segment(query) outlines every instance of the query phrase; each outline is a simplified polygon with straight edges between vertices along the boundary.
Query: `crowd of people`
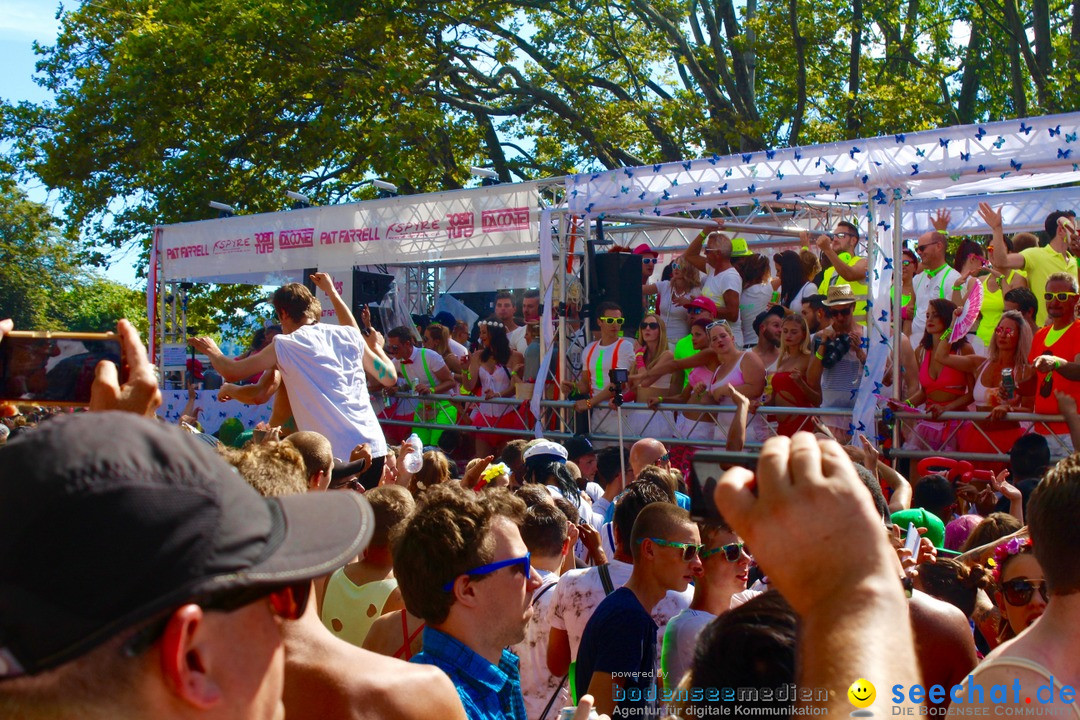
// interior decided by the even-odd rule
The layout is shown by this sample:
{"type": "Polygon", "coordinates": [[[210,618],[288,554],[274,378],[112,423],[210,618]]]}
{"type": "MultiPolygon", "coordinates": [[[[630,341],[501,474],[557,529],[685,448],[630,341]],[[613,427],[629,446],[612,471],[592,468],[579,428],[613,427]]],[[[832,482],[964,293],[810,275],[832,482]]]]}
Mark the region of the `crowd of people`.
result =
{"type": "Polygon", "coordinates": [[[857,255],[859,228],[847,223],[769,261],[719,228],[700,234],[654,283],[659,254],[643,246],[642,323],[631,333],[617,304],[599,305],[595,340],[576,332],[575,373],[550,390],[574,399],[579,434],[514,440],[533,424],[521,406],[539,378],[540,296],[527,293],[520,324],[509,292],[474,329],[443,316],[421,328],[375,329],[366,311],[357,319],[324,272],[311,279],[332,301],[340,325],[322,324],[320,303],[301,283],[282,286],[271,299],[281,329],[240,358],[225,357],[210,337],[191,340],[222,379],[221,394],[245,402],[272,402],[272,431],[224,444],[185,413],[180,429],[153,418],[162,395],[139,336],[125,320],[118,325],[127,379],[107,360],[95,372],[88,412],[4,416],[0,458],[0,716],[23,718],[321,717],[586,718],[593,708],[612,717],[698,717],[708,714],[824,714],[872,705],[881,714],[972,713],[976,707],[1022,711],[1036,697],[1049,713],[1079,717],[1080,461],[1070,452],[1080,437],[1076,233],[1067,212],[1047,218],[1048,244],[1020,249],[1001,235],[999,213],[985,205],[991,245],[963,244],[952,268],[946,263],[947,215],[903,255],[900,396],[927,414],[906,440],[930,448],[1007,447],[1010,461],[1000,466],[933,457],[902,473],[865,434],[851,438],[846,418],[814,410],[849,407],[866,359],[866,259],[857,255]],[[669,433],[676,438],[722,440],[730,451],[763,441],[754,461],[713,471],[693,462],[692,444],[664,445],[669,433]],[[967,337],[951,337],[952,320],[976,283],[982,284],[982,316],[967,337]],[[609,443],[615,396],[640,403],[624,415],[631,443],[609,443]],[[1026,426],[1009,415],[1030,410],[1065,419],[1026,426]],[[986,418],[960,423],[939,414],[972,407],[986,418]],[[625,387],[613,386],[610,370],[626,370],[625,387]]]}

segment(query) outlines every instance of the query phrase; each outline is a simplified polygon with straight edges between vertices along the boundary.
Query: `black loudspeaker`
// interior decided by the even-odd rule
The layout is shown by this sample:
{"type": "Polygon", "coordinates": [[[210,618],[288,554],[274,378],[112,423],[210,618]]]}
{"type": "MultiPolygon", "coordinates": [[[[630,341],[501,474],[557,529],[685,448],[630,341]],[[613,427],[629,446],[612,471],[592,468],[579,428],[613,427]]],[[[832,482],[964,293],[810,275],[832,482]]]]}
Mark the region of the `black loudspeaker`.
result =
{"type": "Polygon", "coordinates": [[[591,257],[593,272],[591,276],[589,310],[590,323],[595,332],[600,331],[596,319],[599,315],[596,309],[604,301],[616,302],[620,306],[625,321],[623,328],[624,337],[631,338],[635,336],[643,316],[642,275],[642,256],[626,253],[597,253],[591,257]]]}
{"type": "Polygon", "coordinates": [[[363,305],[380,304],[390,290],[395,278],[389,274],[365,271],[354,269],[353,274],[352,299],[352,307],[354,314],[358,314],[363,305]]]}

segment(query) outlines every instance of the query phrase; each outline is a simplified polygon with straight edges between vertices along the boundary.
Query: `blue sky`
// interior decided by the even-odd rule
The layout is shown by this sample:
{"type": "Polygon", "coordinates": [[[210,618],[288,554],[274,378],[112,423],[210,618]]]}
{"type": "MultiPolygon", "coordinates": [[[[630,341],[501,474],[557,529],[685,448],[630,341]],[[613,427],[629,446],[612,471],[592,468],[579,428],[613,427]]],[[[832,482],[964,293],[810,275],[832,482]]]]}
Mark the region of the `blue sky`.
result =
{"type": "MultiPolygon", "coordinates": [[[[35,40],[48,46],[54,42],[59,30],[59,23],[55,17],[59,5],[44,0],[0,0],[0,65],[4,70],[0,74],[0,97],[9,102],[27,101],[40,102],[48,98],[47,92],[33,81],[36,58],[32,45],[35,40]]],[[[109,278],[133,287],[139,286],[134,273],[133,260],[116,257],[106,274],[109,278]]],[[[23,186],[32,200],[47,204],[56,214],[62,214],[63,208],[58,204],[55,193],[49,194],[41,184],[28,183],[23,186]]]]}

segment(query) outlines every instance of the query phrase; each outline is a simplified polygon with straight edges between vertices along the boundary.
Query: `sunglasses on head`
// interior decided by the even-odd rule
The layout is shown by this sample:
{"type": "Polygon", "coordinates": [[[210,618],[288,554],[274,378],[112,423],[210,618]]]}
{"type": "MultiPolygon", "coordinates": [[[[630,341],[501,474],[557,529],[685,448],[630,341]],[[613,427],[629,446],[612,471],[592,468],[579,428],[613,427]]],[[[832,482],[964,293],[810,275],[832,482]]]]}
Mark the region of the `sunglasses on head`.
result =
{"type": "MultiPolygon", "coordinates": [[[[520,565],[523,576],[527,579],[531,576],[531,553],[526,553],[524,556],[512,558],[483,565],[466,571],[460,574],[475,578],[484,575],[488,575],[502,568],[516,566],[520,565]]],[[[443,589],[446,593],[452,591],[457,575],[455,578],[444,584],[443,589]]]]}
{"type": "Polygon", "coordinates": [[[704,551],[700,554],[703,561],[714,555],[722,552],[726,561],[733,563],[737,562],[741,557],[745,543],[731,543],[704,551]]]}
{"type": "Polygon", "coordinates": [[[1061,302],[1065,302],[1071,297],[1075,296],[1079,293],[1073,292],[1059,292],[1055,293],[1049,292],[1044,292],[1044,299],[1046,301],[1057,300],[1061,302]]]}
{"type": "Polygon", "coordinates": [[[1048,591],[1046,581],[1040,580],[1036,583],[1025,578],[1018,578],[1002,583],[1002,592],[1007,603],[1014,606],[1022,606],[1028,604],[1037,588],[1044,602],[1048,602],[1048,591]]]}
{"type": "MultiPolygon", "coordinates": [[[[191,599],[189,603],[198,605],[204,610],[230,613],[264,598],[268,598],[272,613],[283,620],[297,620],[304,614],[309,600],[312,584],[309,579],[295,583],[271,589],[265,587],[249,588],[227,592],[206,595],[191,599]]],[[[121,653],[130,658],[136,657],[149,650],[165,631],[174,611],[170,611],[162,617],[137,631],[121,646],[121,653]]]]}
{"type": "Polygon", "coordinates": [[[605,316],[598,318],[598,322],[610,325],[623,325],[626,319],[621,317],[615,317],[605,316]]]}
{"type": "Polygon", "coordinates": [[[706,326],[706,331],[710,331],[715,327],[722,327],[730,331],[730,326],[727,321],[723,320],[717,320],[710,323],[706,326]]]}
{"type": "Polygon", "coordinates": [[[644,321],[640,324],[640,328],[643,329],[660,330],[660,323],[655,321],[644,321]]]}
{"type": "Polygon", "coordinates": [[[660,546],[665,547],[677,548],[682,550],[682,561],[689,562],[699,555],[704,547],[700,544],[687,543],[649,537],[650,538],[641,538],[637,541],[640,543],[647,539],[660,546]]]}
{"type": "Polygon", "coordinates": [[[642,260],[643,264],[650,265],[654,265],[658,262],[658,258],[647,257],[643,257],[642,260]]]}

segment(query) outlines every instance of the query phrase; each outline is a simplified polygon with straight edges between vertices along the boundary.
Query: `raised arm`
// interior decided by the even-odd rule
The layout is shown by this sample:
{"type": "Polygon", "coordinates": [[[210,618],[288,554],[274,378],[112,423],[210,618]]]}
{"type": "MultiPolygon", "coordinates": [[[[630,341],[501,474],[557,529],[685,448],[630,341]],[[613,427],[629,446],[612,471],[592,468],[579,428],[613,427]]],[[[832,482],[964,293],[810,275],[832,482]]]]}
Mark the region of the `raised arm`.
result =
{"type": "Polygon", "coordinates": [[[368,344],[368,351],[364,352],[362,361],[365,371],[372,377],[376,378],[380,385],[384,387],[394,387],[397,382],[397,374],[393,363],[383,350],[382,335],[374,333],[376,342],[368,344]]]}
{"type": "Polygon", "coordinates": [[[351,310],[341,297],[336,288],[330,275],[323,272],[317,272],[309,276],[318,289],[322,290],[330,299],[338,319],[338,324],[342,326],[350,326],[359,330],[360,328],[351,310]]]}
{"type": "Polygon", "coordinates": [[[233,359],[225,357],[211,337],[191,337],[188,342],[197,351],[207,356],[215,370],[227,381],[234,382],[253,375],[276,368],[276,350],[273,342],[258,352],[239,359],[233,359]]]}
{"type": "MultiPolygon", "coordinates": [[[[826,235],[820,235],[816,241],[816,245],[829,260],[839,276],[850,282],[865,282],[867,278],[867,268],[868,264],[866,258],[859,258],[854,264],[849,265],[841,260],[837,253],[832,250],[830,238],[826,235]]],[[[810,233],[803,233],[808,239],[810,233]]]]}
{"type": "Polygon", "coordinates": [[[992,231],[991,254],[991,260],[994,266],[1000,270],[1017,269],[1023,269],[1025,265],[1025,257],[1018,253],[1009,253],[1004,241],[1002,218],[1001,211],[993,209],[987,202],[979,202],[979,214],[992,231]]]}

